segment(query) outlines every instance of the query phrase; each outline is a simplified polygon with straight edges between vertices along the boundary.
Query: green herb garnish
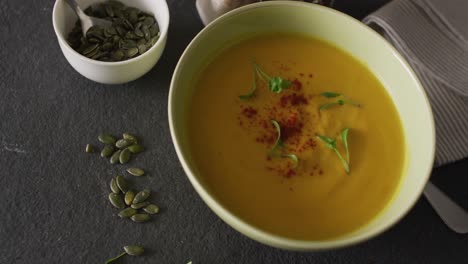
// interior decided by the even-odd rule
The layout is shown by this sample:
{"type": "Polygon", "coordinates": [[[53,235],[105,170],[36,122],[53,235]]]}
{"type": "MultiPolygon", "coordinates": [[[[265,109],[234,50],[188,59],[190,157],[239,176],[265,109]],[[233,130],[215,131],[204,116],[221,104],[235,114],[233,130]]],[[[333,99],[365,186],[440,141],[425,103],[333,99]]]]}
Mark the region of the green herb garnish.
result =
{"type": "Polygon", "coordinates": [[[322,96],[328,98],[332,98],[340,96],[341,94],[333,92],[324,92],[320,94],[322,96]]]}
{"type": "Polygon", "coordinates": [[[295,154],[290,153],[288,154],[281,154],[281,157],[288,158],[290,159],[294,162],[295,166],[293,167],[297,167],[299,163],[299,159],[298,158],[295,154]]]}
{"type": "Polygon", "coordinates": [[[275,120],[271,120],[271,121],[275,128],[277,132],[277,138],[274,145],[270,151],[270,154],[268,155],[272,156],[275,153],[278,148],[283,146],[283,143],[281,139],[281,129],[279,123],[275,120]]]}
{"type": "Polygon", "coordinates": [[[257,72],[254,64],[253,73],[253,80],[252,87],[249,93],[244,95],[241,95],[238,97],[242,100],[246,100],[250,98],[254,95],[257,88],[257,72]]]}
{"type": "Polygon", "coordinates": [[[250,98],[254,95],[257,88],[257,75],[264,81],[268,84],[270,91],[276,93],[280,93],[285,89],[289,88],[292,84],[292,82],[283,78],[278,76],[274,76],[272,77],[267,74],[255,63],[253,63],[254,80],[250,92],[244,95],[239,96],[240,99],[245,100],[250,98]]]}
{"type": "Polygon", "coordinates": [[[281,128],[279,124],[276,120],[271,120],[272,123],[276,129],[277,133],[277,137],[276,141],[269,154],[270,157],[278,157],[289,158],[293,161],[295,165],[294,167],[298,167],[299,160],[295,154],[290,153],[284,154],[282,153],[278,154],[278,149],[284,147],[283,143],[281,139],[281,128]]]}
{"type": "Polygon", "coordinates": [[[360,104],[357,103],[343,95],[339,93],[331,92],[324,92],[320,94],[320,95],[326,98],[333,98],[340,97],[343,99],[337,99],[336,101],[327,103],[320,106],[319,109],[320,110],[324,110],[330,107],[335,105],[339,105],[341,106],[345,104],[354,105],[352,106],[360,107],[360,104]]]}
{"type": "Polygon", "coordinates": [[[346,153],[346,159],[344,159],[340,152],[338,150],[336,144],[336,139],[334,139],[321,135],[317,135],[317,139],[318,138],[325,143],[325,146],[333,150],[337,155],[342,163],[344,167],[346,172],[349,174],[350,172],[350,168],[349,164],[350,158],[348,145],[347,138],[349,130],[349,128],[345,128],[341,133],[341,137],[346,153]]]}
{"type": "Polygon", "coordinates": [[[283,89],[285,89],[289,88],[292,84],[292,82],[288,80],[286,80],[278,76],[272,77],[265,73],[258,65],[254,63],[254,66],[256,71],[263,80],[268,83],[270,91],[273,92],[277,93],[281,93],[283,89]]]}

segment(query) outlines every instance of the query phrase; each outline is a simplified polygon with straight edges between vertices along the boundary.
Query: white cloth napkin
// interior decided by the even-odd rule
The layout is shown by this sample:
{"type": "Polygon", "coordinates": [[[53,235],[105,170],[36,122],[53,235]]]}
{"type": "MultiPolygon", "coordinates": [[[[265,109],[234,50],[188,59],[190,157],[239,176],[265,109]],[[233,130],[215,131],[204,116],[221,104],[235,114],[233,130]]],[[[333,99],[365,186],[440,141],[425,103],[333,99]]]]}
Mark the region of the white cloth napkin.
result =
{"type": "Polygon", "coordinates": [[[435,167],[468,157],[468,0],[394,0],[362,20],[376,30],[395,46],[398,51],[405,57],[418,76],[429,98],[433,112],[436,125],[436,152],[435,167]]]}

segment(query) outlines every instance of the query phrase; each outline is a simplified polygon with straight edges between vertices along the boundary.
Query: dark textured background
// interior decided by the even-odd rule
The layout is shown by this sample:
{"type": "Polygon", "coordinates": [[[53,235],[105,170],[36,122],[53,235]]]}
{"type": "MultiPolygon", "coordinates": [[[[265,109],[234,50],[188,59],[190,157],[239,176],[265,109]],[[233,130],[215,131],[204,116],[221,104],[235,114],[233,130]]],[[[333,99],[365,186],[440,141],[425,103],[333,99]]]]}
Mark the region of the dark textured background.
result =
{"type": "MultiPolygon", "coordinates": [[[[172,146],[167,121],[167,98],[171,74],[184,48],[202,27],[194,6],[194,0],[169,0],[172,21],[166,51],[157,66],[141,79],[125,85],[105,86],[87,80],[70,67],[59,49],[51,23],[53,0],[0,0],[0,243],[0,263],[103,263],[105,259],[120,253],[122,245],[137,243],[144,245],[149,253],[139,258],[126,257],[120,263],[185,263],[190,260],[199,263],[331,263],[335,264],[406,263],[468,263],[468,237],[456,234],[448,229],[423,197],[399,224],[380,236],[362,244],[340,250],[315,253],[290,252],[268,247],[248,239],[219,220],[200,199],[185,176],[172,146]],[[132,179],[138,189],[148,184],[155,193],[154,201],[162,207],[162,213],[149,223],[139,225],[118,218],[107,200],[108,184],[111,177],[124,171],[124,166],[111,166],[107,161],[83,151],[87,142],[97,144],[96,136],[102,131],[118,134],[125,131],[138,133],[148,150],[132,161],[133,165],[140,166],[149,170],[149,177],[132,179]]],[[[468,160],[435,169],[431,179],[468,210],[468,160]]],[[[338,0],[337,8],[359,18],[381,6],[387,0],[338,0]]]]}

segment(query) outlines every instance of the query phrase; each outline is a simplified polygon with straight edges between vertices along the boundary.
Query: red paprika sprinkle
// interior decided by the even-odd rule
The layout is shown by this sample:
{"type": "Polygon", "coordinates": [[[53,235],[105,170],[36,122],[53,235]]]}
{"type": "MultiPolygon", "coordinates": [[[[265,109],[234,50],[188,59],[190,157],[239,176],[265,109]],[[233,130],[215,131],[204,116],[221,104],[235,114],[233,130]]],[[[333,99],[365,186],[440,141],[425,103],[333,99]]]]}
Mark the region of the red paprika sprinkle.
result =
{"type": "Polygon", "coordinates": [[[292,85],[294,90],[299,91],[297,90],[301,90],[302,86],[302,83],[298,80],[296,78],[293,82],[292,80],[292,85]]]}
{"type": "Polygon", "coordinates": [[[249,107],[245,107],[247,108],[244,108],[242,112],[247,118],[251,118],[257,114],[257,110],[253,109],[255,108],[249,107]]]}

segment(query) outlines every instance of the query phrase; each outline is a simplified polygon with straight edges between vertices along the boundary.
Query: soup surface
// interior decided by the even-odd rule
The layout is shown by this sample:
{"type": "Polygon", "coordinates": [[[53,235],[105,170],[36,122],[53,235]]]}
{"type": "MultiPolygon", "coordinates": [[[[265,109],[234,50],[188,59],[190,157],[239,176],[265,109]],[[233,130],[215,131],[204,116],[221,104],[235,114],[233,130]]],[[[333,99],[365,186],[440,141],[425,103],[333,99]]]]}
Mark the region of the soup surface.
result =
{"type": "Polygon", "coordinates": [[[221,52],[207,67],[199,77],[189,110],[188,123],[192,158],[196,168],[215,196],[223,205],[245,221],[266,231],[296,239],[324,240],[346,234],[368,223],[388,204],[398,187],[405,161],[405,146],[403,133],[397,111],[386,91],[370,71],[351,56],[331,45],[321,41],[298,35],[275,34],[259,36],[242,41],[221,52]],[[344,129],[348,129],[347,137],[343,139],[344,129]],[[253,93],[249,93],[254,85],[256,89],[253,93]],[[346,151],[347,142],[349,157],[346,151]]]}

